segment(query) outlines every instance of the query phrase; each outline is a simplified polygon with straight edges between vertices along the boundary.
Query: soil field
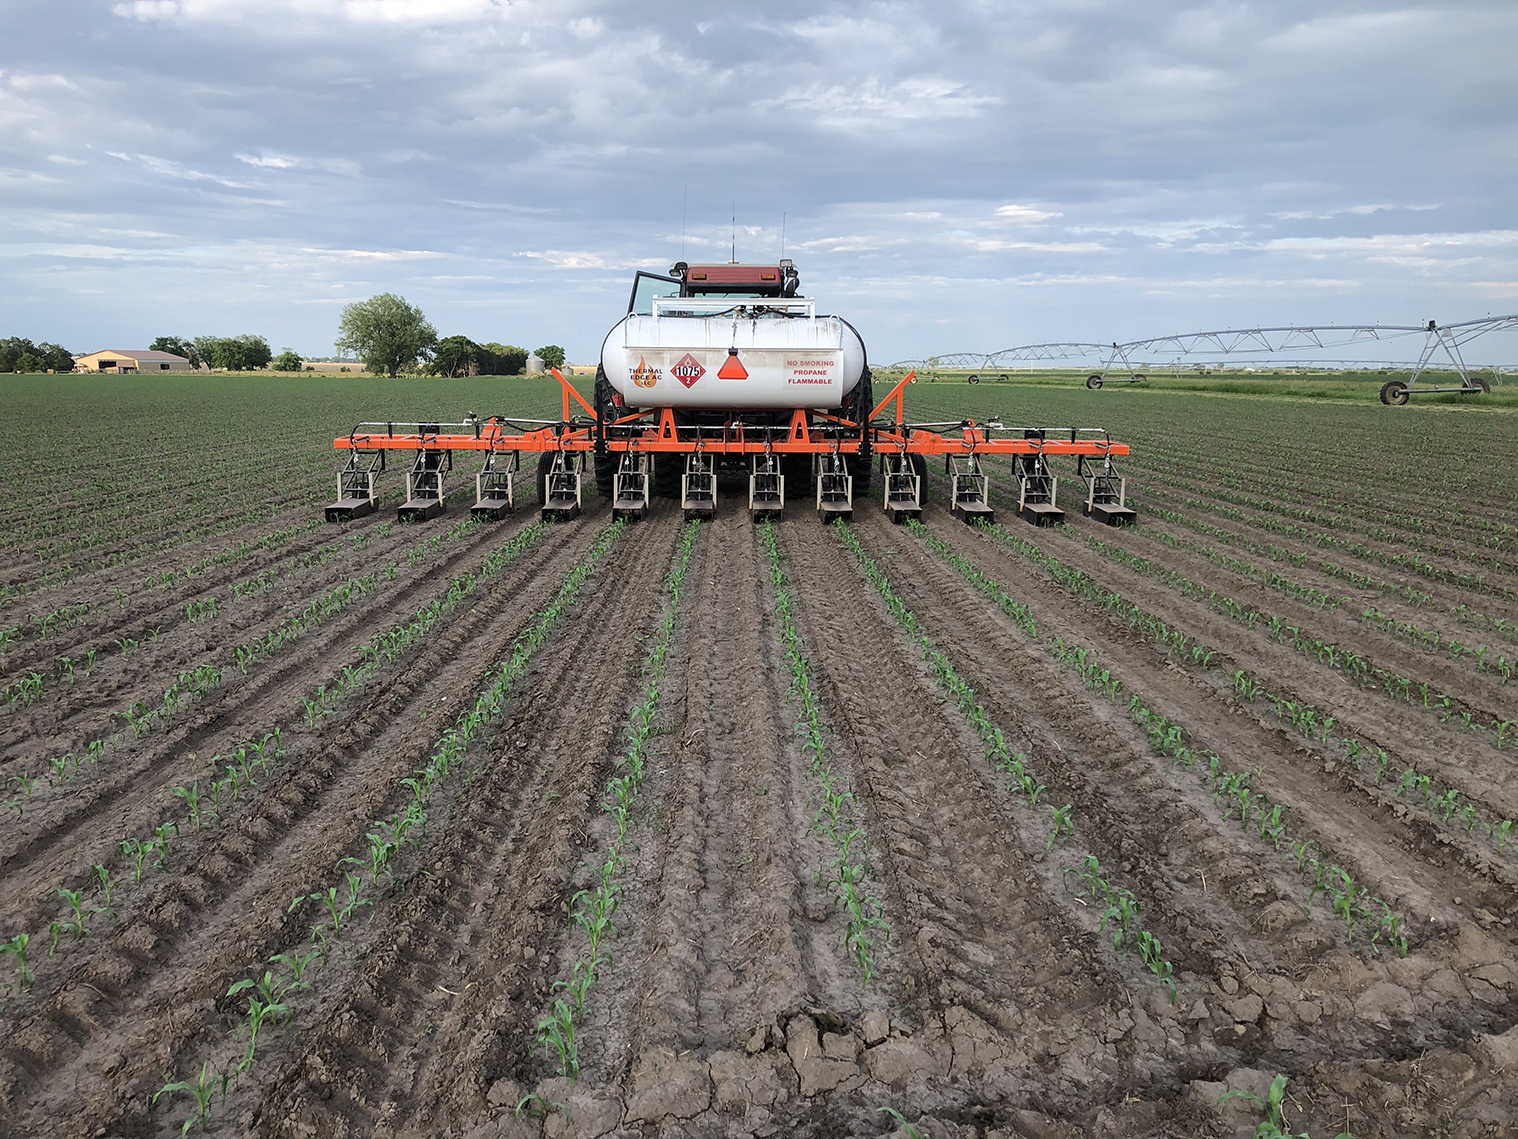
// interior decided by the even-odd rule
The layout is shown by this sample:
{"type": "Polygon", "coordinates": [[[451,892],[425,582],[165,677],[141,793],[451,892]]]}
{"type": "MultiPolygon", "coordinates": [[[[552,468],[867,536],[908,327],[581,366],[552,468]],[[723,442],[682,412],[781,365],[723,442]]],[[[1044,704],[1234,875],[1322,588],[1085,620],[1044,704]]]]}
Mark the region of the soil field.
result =
{"type": "Polygon", "coordinates": [[[942,470],[930,470],[921,524],[891,526],[872,496],[845,526],[824,527],[792,487],[784,519],[755,527],[733,491],[710,523],[686,523],[668,502],[637,523],[613,523],[601,497],[571,523],[469,521],[473,471],[455,471],[446,514],[427,524],[395,523],[402,471],[388,471],[380,513],[339,527],[318,521],[340,465],[329,441],[357,421],[554,412],[552,381],[58,377],[48,390],[0,378],[6,452],[0,563],[0,1136],[470,1136],[1230,1137],[1480,1138],[1518,1135],[1518,556],[1518,415],[1495,405],[1375,405],[1199,393],[922,384],[908,391],[908,416],[1105,427],[1135,450],[1124,469],[1139,525],[1113,530],[1081,517],[1074,469],[1059,472],[1067,524],[1035,529],[1016,518],[1010,468],[990,465],[997,524],[967,527],[948,514],[942,470]],[[81,457],[75,425],[86,421],[102,438],[81,457]]]}

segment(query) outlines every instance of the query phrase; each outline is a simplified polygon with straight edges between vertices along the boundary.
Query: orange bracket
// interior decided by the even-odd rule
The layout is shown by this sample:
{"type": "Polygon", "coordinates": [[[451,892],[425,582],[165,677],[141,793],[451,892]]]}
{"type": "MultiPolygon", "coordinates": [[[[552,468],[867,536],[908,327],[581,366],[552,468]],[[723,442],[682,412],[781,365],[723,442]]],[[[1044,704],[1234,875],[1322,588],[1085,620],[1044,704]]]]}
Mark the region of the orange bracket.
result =
{"type": "Polygon", "coordinates": [[[874,408],[869,417],[870,423],[894,400],[896,404],[896,424],[900,425],[903,421],[904,388],[908,383],[915,382],[915,369],[908,373],[885,398],[874,408]]]}
{"type": "Polygon", "coordinates": [[[593,419],[599,420],[597,413],[565,379],[557,368],[552,368],[551,372],[561,385],[563,389],[563,406],[562,419],[567,422],[570,418],[570,406],[569,402],[571,395],[593,419]]]}

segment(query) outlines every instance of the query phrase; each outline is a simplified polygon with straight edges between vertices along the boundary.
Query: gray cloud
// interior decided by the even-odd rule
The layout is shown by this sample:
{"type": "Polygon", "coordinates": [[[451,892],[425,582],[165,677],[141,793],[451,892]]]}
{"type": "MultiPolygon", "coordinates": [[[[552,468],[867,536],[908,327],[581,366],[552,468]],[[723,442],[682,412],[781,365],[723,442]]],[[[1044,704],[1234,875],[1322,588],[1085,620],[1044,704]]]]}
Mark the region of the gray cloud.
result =
{"type": "Polygon", "coordinates": [[[777,256],[783,238],[809,292],[856,320],[877,360],[1038,340],[1122,338],[1207,327],[1316,320],[1413,322],[1518,310],[1518,251],[1511,193],[1518,167],[1517,82],[1507,57],[1518,38],[1518,11],[1509,2],[1433,4],[1073,2],[809,4],[726,10],[709,5],[465,0],[12,0],[0,14],[0,329],[60,340],[79,350],[161,334],[255,330],[310,353],[329,348],[341,303],[391,289],[422,305],[441,330],[488,339],[562,343],[587,360],[625,301],[629,271],[686,256],[726,259],[736,202],[739,257],[777,256]]]}

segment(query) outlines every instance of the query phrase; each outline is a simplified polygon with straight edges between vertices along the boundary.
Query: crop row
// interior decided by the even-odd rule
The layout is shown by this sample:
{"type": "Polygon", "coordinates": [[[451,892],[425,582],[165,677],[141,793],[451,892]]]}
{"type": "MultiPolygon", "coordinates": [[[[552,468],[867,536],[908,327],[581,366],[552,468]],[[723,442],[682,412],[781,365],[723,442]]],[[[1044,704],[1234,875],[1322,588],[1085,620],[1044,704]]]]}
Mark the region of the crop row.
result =
{"type": "MultiPolygon", "coordinates": [[[[1357,773],[1365,773],[1368,758],[1381,756],[1375,786],[1393,760],[1384,749],[1350,736],[1330,737],[1339,722],[1308,703],[1275,693],[1234,664],[1225,653],[1175,629],[1122,596],[1099,585],[1084,572],[1061,563],[1025,539],[997,525],[981,527],[990,535],[1050,573],[1054,581],[1075,597],[1092,602],[1193,665],[1206,669],[1217,663],[1232,675],[1235,694],[1245,701],[1269,700],[1275,708],[1278,722],[1288,723],[1306,739],[1329,746],[1335,738],[1342,754],[1357,773]]],[[[1468,802],[1458,808],[1473,807],[1478,824],[1472,825],[1472,816],[1454,815],[1472,834],[1478,825],[1485,828],[1501,853],[1513,828],[1510,820],[1498,820],[1468,802]]],[[[1450,788],[1433,797],[1431,784],[1417,783],[1418,788],[1428,787],[1431,802],[1459,803],[1449,798],[1450,788]]],[[[1509,741],[1512,725],[1498,725],[1494,740],[1502,747],[1509,741]]]]}
{"type": "MultiPolygon", "coordinates": [[[[962,678],[950,660],[934,644],[920,620],[895,592],[886,576],[871,559],[848,526],[841,521],[836,524],[838,532],[892,616],[917,646],[939,684],[976,728],[985,749],[985,758],[995,774],[1005,777],[1007,794],[1024,798],[1030,811],[1035,811],[1046,785],[1038,781],[1027,755],[1012,752],[1001,729],[989,718],[971,685],[962,678]]],[[[1143,964],[1168,991],[1173,1004],[1176,1000],[1173,963],[1165,957],[1161,941],[1141,924],[1142,905],[1129,889],[1114,885],[1102,871],[1097,855],[1088,853],[1082,857],[1076,894],[1093,898],[1101,908],[1097,932],[1104,933],[1112,925],[1113,948],[1124,959],[1136,950],[1143,964]]],[[[945,544],[929,542],[931,548],[970,582],[994,597],[1003,593],[1002,586],[961,556],[953,556],[945,544]]],[[[1057,842],[1075,835],[1072,803],[1060,807],[1046,803],[1053,825],[1045,847],[1046,854],[1057,842]]],[[[913,519],[912,532],[926,539],[928,530],[913,519]]],[[[1024,607],[1025,621],[1016,621],[1025,630],[1032,622],[1024,607]]]]}
{"type": "Polygon", "coordinates": [[[261,964],[252,976],[232,984],[225,997],[241,996],[248,1003],[240,1022],[248,1044],[214,1070],[210,1061],[203,1062],[197,1082],[177,1081],[166,1084],[159,1094],[188,1094],[195,1102],[196,1115],[186,1124],[206,1121],[213,1093],[225,1094],[254,1063],[258,1034],[265,1020],[284,1024],[294,1017],[297,994],[311,990],[321,973],[305,974],[315,957],[326,967],[360,908],[374,905],[382,880],[392,880],[395,860],[408,845],[417,843],[434,796],[462,773],[467,788],[482,768],[465,769],[469,749],[501,713],[534,656],[576,601],[588,580],[627,527],[623,519],[608,524],[586,555],[568,572],[553,599],[519,635],[469,709],[459,714],[451,727],[441,733],[425,766],[399,782],[391,800],[404,793],[410,796],[402,808],[369,820],[365,856],[345,858],[339,866],[340,882],[294,897],[287,912],[315,905],[317,916],[310,926],[308,955],[297,951],[271,959],[269,963],[290,962],[278,978],[261,964]]]}
{"type": "MultiPolygon", "coordinates": [[[[224,667],[205,665],[180,672],[153,705],[141,700],[132,703],[124,713],[112,713],[124,719],[128,726],[106,737],[93,738],[83,749],[68,751],[47,761],[46,770],[50,786],[56,779],[73,779],[80,771],[81,758],[95,766],[107,753],[121,747],[129,730],[134,740],[168,724],[187,706],[222,685],[224,667]]],[[[268,634],[234,649],[234,660],[243,673],[281,649],[291,646],[374,590],[382,578],[393,579],[396,565],[392,565],[334,588],[268,634]]],[[[34,773],[13,777],[13,784],[24,788],[28,802],[31,796],[30,782],[40,777],[34,773]]],[[[6,802],[21,815],[24,807],[14,798],[6,802]]]]}
{"type": "MultiPolygon", "coordinates": [[[[1422,510],[1392,514],[1384,509],[1385,495],[1329,504],[1345,513],[1328,514],[1282,501],[1236,492],[1222,492],[1230,501],[1284,517],[1338,529],[1362,529],[1369,537],[1405,544],[1425,543],[1429,534],[1475,543],[1491,550],[1518,550],[1518,529],[1477,513],[1449,512],[1438,498],[1424,503],[1422,510]]],[[[1264,469],[1230,462],[1227,467],[1215,467],[1207,471],[1205,490],[1210,495],[1218,485],[1252,489],[1276,487],[1284,500],[1301,501],[1305,496],[1300,469],[1285,475],[1278,469],[1264,469]]],[[[1186,475],[1191,472],[1150,455],[1144,465],[1165,471],[1166,481],[1170,486],[1204,489],[1186,475]]],[[[1324,489],[1342,491],[1347,484],[1342,479],[1324,489]]],[[[1431,552],[1440,552],[1440,547],[1424,545],[1431,552]]]]}
{"type": "MultiPolygon", "coordinates": [[[[1276,642],[1345,676],[1359,687],[1382,690],[1394,699],[1411,707],[1420,707],[1413,695],[1421,696],[1421,709],[1437,713],[1443,722],[1457,722],[1467,730],[1489,736],[1500,750],[1510,736],[1513,725],[1447,694],[1433,691],[1431,684],[1377,666],[1363,654],[1307,633],[1278,616],[1253,609],[1209,587],[1112,544],[1065,527],[1098,553],[1143,575],[1151,577],[1184,596],[1251,629],[1258,628],[1276,642]],[[1478,721],[1477,716],[1490,716],[1489,722],[1478,721]]],[[[1513,664],[1500,657],[1497,665],[1511,674],[1513,664]]]]}
{"type": "MultiPolygon", "coordinates": [[[[1330,612],[1355,604],[1351,598],[1333,595],[1298,582],[1277,571],[1256,566],[1191,539],[1180,538],[1164,532],[1155,532],[1150,537],[1172,548],[1194,553],[1223,568],[1255,581],[1288,597],[1330,612]]],[[[1476,659],[1478,672],[1486,670],[1485,657],[1490,650],[1486,647],[1475,648],[1467,643],[1429,629],[1421,629],[1411,623],[1390,618],[1371,607],[1361,613],[1360,620],[1381,631],[1394,631],[1417,647],[1433,651],[1444,649],[1456,660],[1468,655],[1476,659]]],[[[1483,627],[1518,641],[1518,629],[1505,619],[1485,617],[1462,605],[1452,608],[1450,613],[1467,624],[1483,627]]],[[[1305,562],[1306,554],[1290,555],[1276,547],[1268,546],[1264,551],[1269,556],[1284,555],[1299,566],[1305,562]]],[[[1506,661],[1506,669],[1500,661],[1492,670],[1510,679],[1517,665],[1506,661]]],[[[1162,515],[1175,517],[1171,511],[1160,511],[1162,515]]]]}
{"type": "Polygon", "coordinates": [[[867,834],[856,816],[854,790],[842,782],[828,760],[821,719],[822,705],[812,681],[816,669],[806,655],[794,617],[789,576],[783,566],[773,527],[767,518],[762,535],[769,559],[772,593],[791,679],[791,691],[801,701],[802,715],[798,725],[816,786],[813,827],[833,843],[836,856],[831,865],[830,886],[836,907],[845,913],[844,951],[860,971],[862,988],[877,976],[874,959],[876,938],[889,936],[882,899],[863,889],[867,872],[861,851],[868,843],[867,834]]]}
{"type": "MultiPolygon", "coordinates": [[[[1389,598],[1404,602],[1416,608],[1441,608],[1459,623],[1489,632],[1518,644],[1518,625],[1504,617],[1495,617],[1477,610],[1464,603],[1446,606],[1434,595],[1415,589],[1409,584],[1392,582],[1359,572],[1337,563],[1318,559],[1314,568],[1327,576],[1362,589],[1373,590],[1389,598]]],[[[1255,555],[1303,566],[1310,556],[1305,553],[1293,553],[1269,542],[1257,543],[1246,537],[1176,511],[1153,507],[1152,512],[1158,517],[1224,543],[1240,547],[1255,555]]],[[[1149,533],[1151,537],[1173,548],[1190,550],[1214,561],[1212,548],[1159,531],[1149,533]]],[[[1349,599],[1340,597],[1338,604],[1345,604],[1349,599]]]]}
{"type": "Polygon", "coordinates": [[[687,523],[674,565],[666,577],[664,613],[644,662],[645,682],[640,703],[630,713],[626,730],[627,750],[615,760],[615,770],[602,794],[602,806],[614,831],[601,864],[592,868],[596,877],[592,888],[580,889],[570,900],[572,926],[584,934],[583,948],[573,962],[569,979],[554,982],[554,992],[563,991],[537,1025],[537,1042],[557,1058],[561,1073],[576,1079],[580,1069],[579,1039],[575,1022],[581,1017],[590,992],[613,962],[608,942],[618,934],[613,919],[620,905],[623,888],[619,879],[625,867],[623,852],[633,809],[648,775],[648,743],[658,733],[654,723],[661,700],[663,680],[679,614],[681,591],[701,525],[698,519],[687,523]]]}
{"type": "MultiPolygon", "coordinates": [[[[1338,549],[1356,557],[1390,567],[1407,571],[1429,580],[1510,600],[1518,598],[1518,592],[1489,582],[1481,575],[1440,567],[1424,560],[1414,553],[1389,553],[1340,535],[1313,530],[1269,517],[1251,517],[1236,509],[1214,502],[1182,497],[1181,501],[1187,507],[1201,509],[1244,524],[1295,539],[1322,548],[1338,549]]],[[[1512,571],[1504,563],[1504,572],[1512,571]]]]}

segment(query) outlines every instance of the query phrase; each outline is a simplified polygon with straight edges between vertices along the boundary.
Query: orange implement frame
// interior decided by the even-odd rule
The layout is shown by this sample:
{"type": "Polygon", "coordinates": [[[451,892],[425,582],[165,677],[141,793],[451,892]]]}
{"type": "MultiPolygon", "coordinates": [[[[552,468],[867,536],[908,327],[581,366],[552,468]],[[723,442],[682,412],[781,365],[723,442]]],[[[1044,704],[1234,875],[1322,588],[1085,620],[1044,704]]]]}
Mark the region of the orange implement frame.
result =
{"type": "MultiPolygon", "coordinates": [[[[738,410],[723,426],[678,426],[671,408],[635,411],[608,422],[605,448],[612,453],[701,453],[713,455],[804,454],[859,454],[867,436],[870,450],[883,454],[952,455],[1061,455],[1094,459],[1128,456],[1129,445],[1112,441],[1103,429],[1022,429],[1002,435],[997,428],[967,420],[950,423],[911,424],[904,422],[904,388],[916,378],[910,371],[872,411],[869,427],[836,415],[804,409],[792,410],[788,427],[745,425],[738,410]],[[877,417],[894,402],[894,423],[880,425],[877,417]]],[[[557,422],[500,417],[456,423],[364,423],[334,442],[335,450],[360,451],[416,450],[447,451],[591,452],[597,448],[600,422],[595,410],[556,370],[552,371],[562,388],[562,419],[557,422]],[[585,411],[585,418],[572,415],[571,399],[585,411]]]]}

